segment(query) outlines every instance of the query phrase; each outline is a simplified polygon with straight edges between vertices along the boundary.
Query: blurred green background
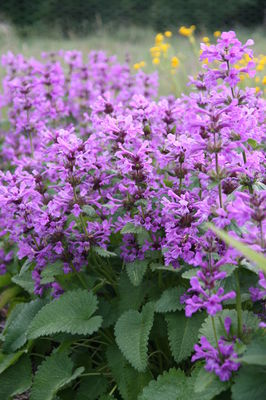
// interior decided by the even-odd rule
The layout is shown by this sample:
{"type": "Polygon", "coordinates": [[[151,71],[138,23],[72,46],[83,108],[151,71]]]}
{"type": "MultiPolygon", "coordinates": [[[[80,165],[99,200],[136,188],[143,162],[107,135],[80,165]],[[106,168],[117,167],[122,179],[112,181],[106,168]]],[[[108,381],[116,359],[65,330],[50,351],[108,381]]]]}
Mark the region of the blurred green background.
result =
{"type": "Polygon", "coordinates": [[[31,28],[37,28],[40,34],[47,34],[49,29],[57,27],[62,32],[64,36],[68,36],[72,33],[82,35],[104,26],[110,29],[116,29],[117,25],[130,25],[150,27],[157,31],[171,28],[177,25],[195,24],[202,29],[220,29],[230,28],[234,25],[241,25],[245,27],[252,27],[265,24],[266,20],[266,0],[137,0],[0,0],[0,16],[15,25],[21,33],[27,34],[31,28]]]}

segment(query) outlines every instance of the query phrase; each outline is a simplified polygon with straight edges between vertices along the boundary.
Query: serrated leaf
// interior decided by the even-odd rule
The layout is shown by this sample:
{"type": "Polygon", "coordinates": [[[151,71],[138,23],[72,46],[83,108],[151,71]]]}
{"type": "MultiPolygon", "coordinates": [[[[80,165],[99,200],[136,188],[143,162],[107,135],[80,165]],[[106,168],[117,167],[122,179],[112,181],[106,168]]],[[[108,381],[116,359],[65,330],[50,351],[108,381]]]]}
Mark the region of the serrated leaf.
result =
{"type": "Polygon", "coordinates": [[[26,271],[22,274],[20,274],[13,276],[11,280],[17,285],[21,287],[29,293],[32,294],[34,293],[34,283],[32,277],[32,272],[30,271],[26,271]]]}
{"type": "Polygon", "coordinates": [[[4,352],[14,352],[25,344],[27,340],[26,333],[30,324],[37,313],[46,303],[46,301],[39,299],[23,304],[23,308],[20,304],[13,310],[12,315],[14,312],[17,316],[12,318],[12,322],[8,326],[8,327],[5,331],[3,348],[4,352]],[[15,312],[18,306],[19,313],[15,312]]]}
{"type": "Polygon", "coordinates": [[[108,258],[117,256],[116,253],[108,251],[103,248],[99,246],[94,246],[93,249],[98,255],[103,257],[108,258]]]}
{"type": "Polygon", "coordinates": [[[108,381],[105,377],[101,376],[90,376],[83,378],[81,382],[75,398],[75,400],[95,400],[99,398],[99,396],[105,393],[107,389],[108,385],[108,381]]]}
{"type": "Polygon", "coordinates": [[[136,234],[140,234],[146,231],[142,226],[135,226],[133,223],[129,222],[122,228],[121,233],[122,234],[130,234],[128,233],[136,234]]]}
{"type": "Polygon", "coordinates": [[[136,400],[139,394],[152,378],[152,374],[148,371],[144,372],[138,372],[132,367],[129,364],[123,356],[117,346],[110,346],[107,350],[107,356],[108,364],[117,385],[120,393],[123,400],[136,400]]]}
{"type": "Polygon", "coordinates": [[[134,286],[138,286],[141,283],[146,271],[148,266],[148,262],[145,260],[137,260],[135,261],[126,265],[126,270],[129,278],[131,282],[134,286]]]}
{"type": "Polygon", "coordinates": [[[3,372],[0,376],[0,396],[1,400],[8,400],[12,396],[21,394],[30,388],[32,380],[31,379],[32,372],[31,371],[31,365],[30,360],[28,356],[24,356],[14,365],[13,365],[3,372]]]}
{"type": "Polygon", "coordinates": [[[155,311],[159,313],[164,313],[171,312],[184,309],[184,305],[180,303],[180,297],[184,294],[185,290],[184,288],[180,287],[176,288],[171,288],[164,291],[161,296],[159,300],[156,302],[155,307],[155,311]]]}
{"type": "Polygon", "coordinates": [[[12,354],[6,354],[0,353],[0,374],[1,374],[8,368],[12,365],[16,363],[19,358],[26,352],[24,351],[20,351],[12,354]]]}
{"type": "Polygon", "coordinates": [[[84,371],[84,367],[77,368],[73,373],[73,363],[66,353],[57,351],[52,353],[39,367],[35,375],[30,396],[30,400],[52,400],[58,391],[63,388],[78,377],[84,371]]]}
{"type": "Polygon", "coordinates": [[[198,313],[189,318],[186,317],[184,312],[180,311],[173,314],[166,315],[166,319],[168,327],[168,336],[170,344],[171,351],[176,362],[178,363],[189,356],[193,352],[194,346],[198,340],[198,333],[202,323],[204,319],[204,314],[198,313]]]}
{"type": "Polygon", "coordinates": [[[150,332],[153,324],[154,314],[154,303],[148,303],[142,308],[142,312],[140,314],[138,311],[132,310],[127,311],[120,317],[115,326],[115,331],[116,341],[120,349],[125,357],[134,368],[141,372],[146,370],[148,358],[148,341],[150,332]]]}
{"type": "MultiPolygon", "coordinates": [[[[224,327],[223,322],[226,317],[230,317],[232,322],[230,331],[230,335],[237,336],[238,329],[237,316],[237,311],[233,310],[226,309],[221,312],[217,314],[214,318],[215,325],[218,337],[224,336],[227,337],[226,332],[224,327]]],[[[216,341],[213,330],[211,316],[208,316],[203,323],[199,331],[199,338],[204,335],[212,345],[216,347],[216,341]]],[[[242,314],[243,325],[245,325],[247,331],[255,332],[258,328],[259,321],[257,316],[251,312],[245,310],[242,314]]]]}
{"type": "Polygon", "coordinates": [[[239,360],[242,364],[242,362],[246,364],[257,365],[266,366],[266,336],[262,336],[258,337],[255,337],[252,341],[247,347],[247,349],[243,356],[239,360]]]}
{"type": "Polygon", "coordinates": [[[235,379],[235,382],[232,387],[232,400],[264,400],[266,391],[266,368],[262,367],[245,365],[239,371],[235,379]]]}
{"type": "Polygon", "coordinates": [[[138,400],[183,400],[184,388],[186,383],[186,379],[185,375],[182,370],[170,369],[169,371],[164,373],[164,374],[159,376],[156,380],[151,381],[148,386],[144,388],[142,394],[138,398],[138,400]]]}
{"type": "Polygon", "coordinates": [[[45,306],[39,311],[30,325],[27,335],[29,339],[34,339],[38,337],[63,332],[73,334],[89,335],[98,330],[102,322],[102,316],[92,316],[95,311],[96,311],[98,302],[96,296],[90,292],[85,291],[87,290],[77,289],[79,290],[70,291],[61,295],[60,298],[53,301],[45,306]]]}
{"type": "Polygon", "coordinates": [[[194,387],[195,398],[199,398],[202,400],[211,400],[220,393],[226,390],[229,386],[228,382],[223,382],[213,373],[207,372],[203,366],[196,371],[193,375],[195,374],[194,387]]]}
{"type": "Polygon", "coordinates": [[[144,300],[145,296],[147,292],[147,287],[143,281],[139,286],[134,286],[130,281],[125,271],[121,273],[118,285],[119,299],[118,304],[119,316],[125,311],[130,309],[134,309],[138,310],[144,300]]]}
{"type": "Polygon", "coordinates": [[[48,264],[43,270],[41,273],[41,284],[45,285],[45,284],[49,283],[54,282],[55,278],[55,276],[62,274],[63,270],[62,265],[62,261],[60,260],[52,264],[48,264]]]}

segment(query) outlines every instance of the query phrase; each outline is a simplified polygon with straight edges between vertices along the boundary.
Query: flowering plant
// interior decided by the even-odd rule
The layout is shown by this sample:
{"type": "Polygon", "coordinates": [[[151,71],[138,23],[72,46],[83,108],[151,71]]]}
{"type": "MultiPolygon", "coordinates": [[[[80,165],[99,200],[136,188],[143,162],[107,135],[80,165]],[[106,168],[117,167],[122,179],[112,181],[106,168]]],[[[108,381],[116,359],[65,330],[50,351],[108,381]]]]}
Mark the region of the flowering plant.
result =
{"type": "Polygon", "coordinates": [[[77,51],[43,54],[44,62],[9,53],[1,60],[7,71],[0,103],[9,121],[1,127],[0,219],[1,228],[0,305],[7,317],[1,337],[0,370],[0,394],[4,400],[30,390],[30,400],[77,399],[171,400],[183,398],[262,400],[265,392],[265,275],[265,158],[265,101],[255,89],[238,87],[241,74],[255,75],[250,41],[243,45],[233,32],[223,32],[215,45],[202,44],[203,67],[198,76],[190,78],[191,93],[176,99],[172,96],[156,99],[157,74],[131,73],[128,63],[123,64],[101,52],[91,52],[87,60],[77,51]],[[207,226],[209,221],[261,256],[257,264],[221,239],[207,226]],[[247,55],[251,61],[241,69],[235,66],[247,55]]]}

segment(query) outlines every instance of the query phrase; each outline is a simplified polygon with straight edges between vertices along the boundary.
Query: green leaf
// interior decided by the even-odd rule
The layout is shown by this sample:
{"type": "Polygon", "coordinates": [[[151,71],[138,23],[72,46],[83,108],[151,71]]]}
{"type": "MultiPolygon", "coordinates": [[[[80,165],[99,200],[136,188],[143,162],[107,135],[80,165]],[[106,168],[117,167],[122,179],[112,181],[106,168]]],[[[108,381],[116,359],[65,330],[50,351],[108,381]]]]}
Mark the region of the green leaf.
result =
{"type": "Polygon", "coordinates": [[[0,353],[0,375],[3,372],[12,365],[16,363],[19,358],[26,352],[24,351],[20,351],[12,354],[7,354],[0,353]]]}
{"type": "Polygon", "coordinates": [[[138,372],[130,366],[119,350],[116,346],[110,346],[107,350],[107,356],[108,364],[117,385],[120,393],[123,400],[136,400],[139,394],[152,378],[152,374],[148,371],[144,372],[138,372]]]}
{"type": "Polygon", "coordinates": [[[30,360],[28,356],[24,356],[14,365],[9,368],[4,372],[0,376],[0,396],[1,400],[8,400],[12,396],[21,394],[30,388],[31,384],[31,377],[32,371],[30,360]]]}
{"type": "Polygon", "coordinates": [[[232,387],[232,400],[264,400],[266,391],[266,368],[261,367],[252,365],[253,366],[245,365],[239,371],[235,379],[235,382],[232,387]]]}
{"type": "Polygon", "coordinates": [[[31,393],[30,400],[53,400],[56,393],[78,377],[84,370],[83,366],[73,371],[73,363],[66,353],[57,351],[52,353],[39,367],[35,375],[32,387],[31,393]]]}
{"type": "Polygon", "coordinates": [[[198,333],[202,323],[204,319],[204,314],[198,313],[189,318],[185,316],[184,312],[180,311],[172,314],[167,315],[166,319],[168,327],[168,336],[170,344],[171,351],[176,362],[178,363],[189,356],[193,352],[194,346],[198,340],[198,333]]]}
{"type": "MultiPolygon", "coordinates": [[[[233,310],[226,309],[221,312],[216,314],[214,318],[215,325],[218,337],[223,336],[227,336],[223,323],[223,322],[226,317],[230,317],[232,322],[230,333],[230,337],[238,334],[237,312],[233,310]]],[[[212,345],[216,346],[216,340],[213,331],[211,316],[208,316],[203,323],[199,331],[199,338],[204,335],[212,345]]],[[[247,331],[254,332],[258,329],[258,323],[259,325],[258,317],[253,313],[246,310],[242,313],[243,326],[244,324],[247,331]]]]}
{"type": "Polygon", "coordinates": [[[243,356],[240,359],[241,364],[242,362],[246,364],[257,365],[266,366],[266,336],[262,336],[258,337],[255,337],[252,341],[247,347],[247,349],[243,356]]]}
{"type": "Polygon", "coordinates": [[[12,282],[21,287],[26,291],[31,294],[35,293],[34,292],[34,283],[32,277],[32,272],[30,271],[26,271],[21,274],[16,275],[12,277],[12,282]]]}
{"type": "Polygon", "coordinates": [[[93,217],[97,215],[96,211],[95,210],[92,206],[89,205],[85,205],[82,207],[82,211],[87,215],[91,217],[93,217]]]}
{"type": "Polygon", "coordinates": [[[205,225],[209,228],[228,245],[233,247],[243,254],[243,255],[251,261],[255,263],[262,269],[266,272],[266,259],[263,254],[255,251],[245,244],[240,241],[237,240],[223,231],[217,228],[213,225],[213,224],[209,223],[205,225]]]}
{"type": "Polygon", "coordinates": [[[148,262],[145,260],[137,260],[133,262],[126,265],[126,270],[129,278],[131,282],[134,286],[138,286],[141,283],[146,271],[148,266],[148,262]]]}
{"type": "Polygon", "coordinates": [[[228,382],[223,382],[213,373],[207,372],[203,366],[202,366],[192,374],[195,375],[194,386],[195,399],[207,400],[211,400],[217,395],[227,389],[229,385],[228,382]]]}
{"type": "Polygon", "coordinates": [[[180,297],[184,294],[185,290],[184,288],[180,287],[175,287],[177,288],[172,288],[165,290],[162,294],[160,298],[156,303],[155,307],[155,311],[159,313],[165,313],[179,310],[179,311],[183,309],[184,308],[183,304],[180,303],[180,297]]]}
{"type": "Polygon", "coordinates": [[[44,284],[54,282],[55,278],[55,276],[61,275],[63,273],[62,262],[61,260],[58,261],[52,264],[48,264],[42,272],[41,275],[41,283],[44,284]]]}
{"type": "Polygon", "coordinates": [[[99,246],[94,246],[93,249],[99,256],[107,258],[114,257],[118,256],[117,255],[116,253],[108,251],[103,248],[99,246]]]}
{"type": "Polygon", "coordinates": [[[148,386],[145,387],[142,393],[138,398],[138,400],[179,400],[184,399],[183,395],[186,382],[185,374],[181,370],[177,370],[173,368],[161,375],[155,380],[151,381],[148,386]]]}
{"type": "Polygon", "coordinates": [[[73,334],[89,335],[98,330],[102,322],[102,316],[92,316],[97,308],[97,300],[96,296],[86,290],[78,289],[79,290],[70,291],[63,294],[59,298],[44,306],[37,314],[29,327],[28,336],[30,339],[34,339],[38,337],[57,333],[61,332],[73,334]]]}
{"type": "Polygon", "coordinates": [[[22,304],[20,304],[13,310],[12,315],[14,312],[16,316],[15,318],[11,316],[12,320],[7,329],[5,329],[3,349],[6,352],[10,353],[15,351],[24,345],[27,341],[26,334],[28,327],[37,313],[46,303],[46,301],[38,299],[28,303],[24,303],[22,308],[22,304]],[[19,313],[18,315],[16,309],[18,307],[19,313]]]}
{"type": "Polygon", "coordinates": [[[147,231],[141,226],[135,226],[133,223],[129,222],[122,228],[121,233],[122,234],[130,234],[128,233],[136,234],[143,233],[143,231],[147,231]]]}
{"type": "Polygon", "coordinates": [[[81,382],[75,398],[75,400],[95,400],[99,398],[99,396],[105,393],[107,389],[108,385],[108,380],[102,376],[89,376],[84,378],[83,378],[81,382]]]}
{"type": "Polygon", "coordinates": [[[115,331],[116,341],[123,354],[130,364],[140,372],[145,371],[148,359],[148,341],[150,332],[153,324],[154,314],[154,303],[147,303],[142,309],[141,313],[134,310],[130,310],[126,312],[120,317],[115,326],[115,331]]]}
{"type": "Polygon", "coordinates": [[[118,305],[119,315],[125,311],[130,309],[134,309],[138,310],[144,300],[145,296],[147,292],[147,286],[144,281],[138,286],[134,286],[130,281],[126,273],[126,272],[121,273],[118,285],[119,299],[118,305]]]}

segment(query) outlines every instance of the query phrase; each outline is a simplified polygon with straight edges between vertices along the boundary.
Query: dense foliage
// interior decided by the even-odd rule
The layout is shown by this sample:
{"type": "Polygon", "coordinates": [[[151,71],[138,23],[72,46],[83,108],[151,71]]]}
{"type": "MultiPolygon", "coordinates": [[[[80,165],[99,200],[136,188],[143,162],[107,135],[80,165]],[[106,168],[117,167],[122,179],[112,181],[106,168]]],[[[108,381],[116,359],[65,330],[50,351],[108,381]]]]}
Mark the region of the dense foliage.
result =
{"type": "Polygon", "coordinates": [[[127,62],[123,65],[101,52],[91,52],[86,60],[77,51],[43,54],[43,62],[10,53],[1,58],[7,71],[0,100],[3,115],[2,130],[0,187],[1,260],[0,267],[0,306],[6,319],[1,336],[0,371],[0,398],[4,400],[28,391],[30,400],[102,399],[151,400],[206,399],[263,400],[265,393],[266,360],[265,355],[266,329],[265,300],[266,293],[265,240],[265,101],[255,89],[238,87],[241,75],[255,73],[250,40],[244,45],[237,40],[234,31],[222,33],[216,45],[202,44],[203,67],[198,76],[190,78],[191,92],[176,99],[170,96],[156,100],[157,74],[147,75],[140,70],[133,75],[127,62]],[[246,56],[251,60],[242,67],[235,67],[246,56]],[[236,248],[228,247],[228,238],[236,248]]]}
{"type": "Polygon", "coordinates": [[[101,23],[105,25],[128,24],[150,26],[158,30],[171,26],[176,26],[177,21],[180,24],[190,24],[195,23],[203,28],[214,29],[232,26],[232,23],[247,26],[259,25],[265,23],[265,0],[226,0],[222,2],[218,0],[163,0],[151,0],[147,1],[133,0],[74,0],[7,0],[0,3],[0,11],[18,27],[28,27],[45,25],[47,35],[47,26],[57,24],[66,35],[69,30],[82,33],[90,31],[101,23]]]}

